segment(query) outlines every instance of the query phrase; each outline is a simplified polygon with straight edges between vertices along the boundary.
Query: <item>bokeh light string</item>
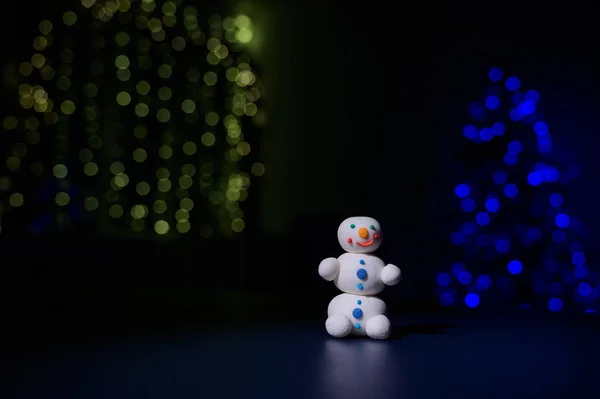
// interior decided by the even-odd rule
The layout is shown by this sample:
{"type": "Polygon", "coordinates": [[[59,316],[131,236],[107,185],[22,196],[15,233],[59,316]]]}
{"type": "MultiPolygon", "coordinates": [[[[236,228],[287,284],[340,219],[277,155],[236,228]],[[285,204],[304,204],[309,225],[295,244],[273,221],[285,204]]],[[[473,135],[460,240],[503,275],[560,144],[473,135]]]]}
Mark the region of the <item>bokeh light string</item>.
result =
{"type": "Polygon", "coordinates": [[[192,231],[192,209],[197,220],[196,231],[208,239],[215,230],[224,235],[241,232],[245,228],[244,215],[240,205],[247,197],[252,175],[262,176],[266,168],[255,159],[248,139],[253,133],[250,123],[262,128],[266,114],[257,106],[262,95],[262,85],[243,46],[252,40],[253,22],[248,16],[223,17],[214,14],[207,17],[207,27],[201,27],[200,11],[179,1],[104,1],[82,0],[79,8],[64,13],[59,24],[46,20],[40,23],[31,59],[16,66],[5,67],[4,90],[18,93],[20,109],[3,119],[3,131],[12,133],[8,140],[16,142],[5,160],[9,172],[0,177],[0,190],[3,194],[0,214],[24,205],[26,186],[31,187],[31,175],[23,175],[23,160],[31,145],[37,146],[37,157],[30,157],[30,172],[42,179],[49,178],[48,169],[55,180],[51,185],[55,209],[51,210],[52,222],[44,214],[32,224],[36,232],[69,225],[71,217],[96,221],[100,230],[113,232],[153,233],[167,237],[192,231]],[[47,145],[54,146],[50,159],[46,159],[47,145]]]}
{"type": "Polygon", "coordinates": [[[471,172],[464,182],[456,185],[453,195],[459,204],[461,219],[467,217],[449,237],[458,261],[448,270],[442,271],[437,278],[438,291],[441,304],[447,306],[464,303],[467,307],[474,308],[480,306],[484,299],[517,300],[523,308],[542,305],[556,313],[572,302],[589,313],[595,313],[600,292],[600,273],[592,269],[583,249],[583,243],[586,233],[585,225],[566,207],[565,194],[568,183],[579,176],[579,169],[574,165],[564,166],[561,155],[553,147],[549,127],[540,109],[540,94],[534,90],[524,90],[516,77],[505,78],[500,68],[493,68],[488,75],[492,83],[486,92],[483,101],[471,103],[467,109],[474,121],[462,130],[463,137],[469,140],[466,147],[478,153],[465,157],[470,161],[464,168],[471,172]]]}

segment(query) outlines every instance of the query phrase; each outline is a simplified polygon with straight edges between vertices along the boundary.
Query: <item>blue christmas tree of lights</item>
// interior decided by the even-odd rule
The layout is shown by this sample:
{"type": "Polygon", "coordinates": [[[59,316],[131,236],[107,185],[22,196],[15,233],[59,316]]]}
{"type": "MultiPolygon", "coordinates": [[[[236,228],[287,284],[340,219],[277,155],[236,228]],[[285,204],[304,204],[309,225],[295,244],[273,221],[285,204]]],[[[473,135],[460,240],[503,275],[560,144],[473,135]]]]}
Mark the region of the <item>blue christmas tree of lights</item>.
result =
{"type": "Polygon", "coordinates": [[[449,238],[457,258],[450,270],[442,271],[437,278],[439,298],[442,305],[447,306],[464,303],[467,307],[475,308],[485,303],[486,299],[517,300],[522,308],[545,307],[556,313],[569,305],[593,314],[598,310],[597,300],[600,296],[600,274],[590,267],[581,241],[586,235],[586,226],[573,214],[574,206],[568,207],[565,193],[568,184],[580,174],[576,165],[565,165],[554,151],[549,127],[541,111],[540,94],[534,90],[525,90],[516,76],[506,77],[499,68],[492,68],[488,76],[492,83],[485,93],[483,100],[471,103],[467,108],[473,122],[463,127],[462,134],[470,150],[477,150],[474,156],[469,156],[465,168],[468,174],[463,181],[455,186],[454,195],[458,203],[461,221],[449,238]]]}

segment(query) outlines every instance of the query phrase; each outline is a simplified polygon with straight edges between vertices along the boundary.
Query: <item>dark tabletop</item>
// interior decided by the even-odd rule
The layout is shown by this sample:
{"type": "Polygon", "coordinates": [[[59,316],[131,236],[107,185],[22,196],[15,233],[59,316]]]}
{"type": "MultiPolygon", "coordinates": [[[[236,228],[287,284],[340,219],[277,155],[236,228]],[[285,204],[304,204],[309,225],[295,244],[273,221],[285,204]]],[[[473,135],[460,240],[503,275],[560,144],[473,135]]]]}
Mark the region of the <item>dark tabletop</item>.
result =
{"type": "Polygon", "coordinates": [[[124,335],[92,334],[88,337],[82,332],[72,332],[71,339],[36,348],[36,343],[14,346],[2,363],[4,376],[9,378],[2,398],[112,398],[316,398],[538,398],[597,397],[600,350],[598,320],[561,320],[520,315],[516,317],[412,317],[394,318],[395,332],[389,341],[382,342],[365,339],[336,340],[328,337],[321,322],[291,323],[267,322],[248,327],[207,324],[153,332],[140,330],[124,335]]]}

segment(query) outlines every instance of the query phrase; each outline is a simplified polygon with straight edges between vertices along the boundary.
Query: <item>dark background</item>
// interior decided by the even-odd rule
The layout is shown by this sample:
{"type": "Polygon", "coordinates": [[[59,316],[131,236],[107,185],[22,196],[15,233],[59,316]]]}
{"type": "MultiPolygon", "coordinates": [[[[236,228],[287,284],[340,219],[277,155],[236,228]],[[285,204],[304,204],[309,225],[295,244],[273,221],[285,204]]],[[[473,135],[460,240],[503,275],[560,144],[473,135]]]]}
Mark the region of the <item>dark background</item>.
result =
{"type": "MultiPolygon", "coordinates": [[[[349,215],[370,215],[380,220],[387,234],[380,256],[404,270],[405,282],[385,293],[396,312],[440,311],[435,275],[452,263],[448,236],[457,206],[450,200],[471,148],[464,145],[460,131],[468,118],[466,106],[486,90],[488,69],[499,66],[544,94],[546,119],[555,126],[555,145],[575,159],[583,172],[580,180],[571,186],[571,201],[589,224],[591,238],[597,230],[600,214],[596,208],[598,159],[595,108],[598,102],[598,44],[590,6],[506,3],[482,4],[431,2],[421,5],[388,3],[319,1],[299,2],[256,2],[252,8],[266,31],[263,46],[255,58],[264,76],[269,123],[258,137],[260,157],[268,169],[263,179],[251,189],[246,232],[237,238],[205,241],[194,235],[172,242],[114,238],[98,235],[89,226],[74,233],[33,236],[19,233],[15,216],[7,217],[0,240],[5,315],[20,326],[63,329],[63,321],[107,325],[110,320],[126,323],[205,320],[208,316],[261,321],[321,317],[336,288],[318,278],[316,270],[321,258],[340,255],[335,233],[339,222],[349,215]]],[[[10,61],[26,58],[39,20],[58,18],[70,2],[41,3],[4,1],[2,6],[3,59],[10,61]]],[[[205,7],[217,10],[223,5],[202,3],[205,7]]]]}

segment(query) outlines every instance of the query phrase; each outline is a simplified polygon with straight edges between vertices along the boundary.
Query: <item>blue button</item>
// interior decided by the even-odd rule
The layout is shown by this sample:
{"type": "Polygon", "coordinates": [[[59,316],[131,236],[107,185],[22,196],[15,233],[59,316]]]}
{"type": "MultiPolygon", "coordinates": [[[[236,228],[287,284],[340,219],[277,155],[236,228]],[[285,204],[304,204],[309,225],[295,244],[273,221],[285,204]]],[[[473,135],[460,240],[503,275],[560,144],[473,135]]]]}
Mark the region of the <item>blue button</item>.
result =
{"type": "Polygon", "coordinates": [[[367,272],[366,270],[361,268],[362,269],[357,270],[357,272],[356,274],[359,279],[363,280],[367,278],[367,272]]]}
{"type": "Polygon", "coordinates": [[[358,284],[357,287],[359,290],[363,290],[363,288],[364,288],[362,284],[358,284]]]}
{"type": "Polygon", "coordinates": [[[363,265],[365,264],[365,261],[364,260],[360,260],[360,264],[363,265]]]}
{"type": "Polygon", "coordinates": [[[359,299],[357,302],[358,305],[361,305],[362,303],[361,299],[360,301],[359,299]]]}
{"type": "Polygon", "coordinates": [[[358,323],[356,323],[355,326],[356,329],[360,329],[361,327],[362,326],[358,323]]]}
{"type": "Polygon", "coordinates": [[[353,317],[357,319],[360,319],[363,315],[363,311],[361,309],[357,308],[355,308],[352,312],[353,317]]]}

